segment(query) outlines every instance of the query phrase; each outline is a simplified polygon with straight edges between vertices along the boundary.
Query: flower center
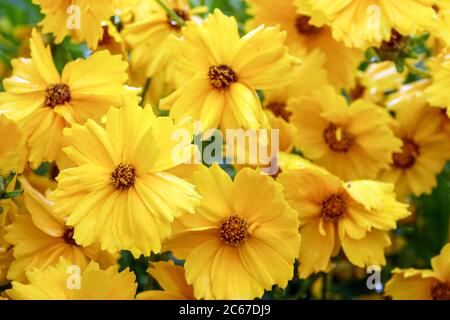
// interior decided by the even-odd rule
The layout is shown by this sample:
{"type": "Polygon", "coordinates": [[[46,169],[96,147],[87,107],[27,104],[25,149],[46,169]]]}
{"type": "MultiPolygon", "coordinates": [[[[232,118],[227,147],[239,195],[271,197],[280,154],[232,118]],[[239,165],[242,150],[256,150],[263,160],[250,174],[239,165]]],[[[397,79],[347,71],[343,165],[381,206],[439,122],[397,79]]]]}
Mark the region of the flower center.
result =
{"type": "Polygon", "coordinates": [[[416,162],[416,158],[420,155],[420,148],[413,140],[405,138],[403,141],[402,152],[393,154],[393,163],[395,167],[402,169],[407,169],[413,166],[416,162]]]}
{"type": "Polygon", "coordinates": [[[440,283],[433,285],[431,289],[431,295],[433,300],[450,300],[450,285],[446,283],[440,283]]]}
{"type": "MultiPolygon", "coordinates": [[[[178,18],[179,16],[182,20],[186,21],[190,20],[190,18],[189,13],[184,10],[175,8],[175,9],[172,10],[177,14],[178,18]]],[[[167,15],[169,25],[174,29],[178,31],[179,30],[180,30],[182,26],[179,25],[177,21],[173,19],[170,15],[167,15]]]]}
{"type": "Polygon", "coordinates": [[[266,108],[272,111],[273,113],[276,117],[280,117],[286,121],[289,121],[289,119],[292,114],[291,112],[286,109],[286,103],[274,101],[267,104],[266,108]]]}
{"type": "Polygon", "coordinates": [[[321,204],[321,212],[322,216],[325,220],[330,222],[334,222],[338,221],[340,217],[347,213],[348,206],[347,205],[347,200],[344,194],[338,193],[340,194],[333,194],[324,199],[321,204]]]}
{"type": "Polygon", "coordinates": [[[400,49],[403,45],[404,41],[404,37],[397,31],[394,28],[391,33],[391,37],[389,41],[385,41],[381,44],[380,49],[382,51],[396,51],[400,49]]]}
{"type": "Polygon", "coordinates": [[[58,105],[63,105],[67,102],[70,102],[71,98],[71,95],[70,90],[68,85],[61,83],[57,84],[51,85],[46,89],[45,96],[45,106],[52,108],[53,108],[58,105]]]}
{"type": "Polygon", "coordinates": [[[135,181],[135,168],[131,165],[123,163],[120,163],[115,169],[113,173],[111,175],[111,179],[112,183],[116,189],[117,190],[124,190],[128,189],[134,185],[135,181]]]}
{"type": "Polygon", "coordinates": [[[311,18],[308,16],[304,15],[300,15],[296,18],[295,25],[295,26],[298,32],[299,33],[303,35],[311,35],[316,34],[320,32],[322,28],[317,28],[319,27],[314,26],[309,23],[311,18]]]}
{"type": "Polygon", "coordinates": [[[238,81],[236,73],[232,70],[230,66],[224,65],[219,65],[215,66],[211,66],[208,72],[208,76],[210,80],[210,83],[213,88],[218,89],[224,90],[228,88],[232,84],[238,81]]]}
{"type": "Polygon", "coordinates": [[[332,151],[343,153],[348,152],[354,143],[354,136],[348,132],[344,129],[333,124],[331,124],[323,131],[323,137],[325,142],[332,151]]]}
{"type": "Polygon", "coordinates": [[[233,215],[223,220],[219,224],[219,230],[220,238],[228,245],[236,247],[241,245],[248,237],[248,229],[249,225],[247,221],[243,218],[237,215],[233,215]]]}
{"type": "Polygon", "coordinates": [[[74,233],[74,228],[72,227],[66,227],[63,236],[64,241],[68,244],[73,245],[77,245],[77,244],[73,237],[74,233]]]}
{"type": "Polygon", "coordinates": [[[103,35],[101,40],[99,41],[99,45],[102,46],[106,46],[112,43],[114,39],[110,34],[108,25],[103,25],[105,26],[102,26],[103,31],[103,35]]]}

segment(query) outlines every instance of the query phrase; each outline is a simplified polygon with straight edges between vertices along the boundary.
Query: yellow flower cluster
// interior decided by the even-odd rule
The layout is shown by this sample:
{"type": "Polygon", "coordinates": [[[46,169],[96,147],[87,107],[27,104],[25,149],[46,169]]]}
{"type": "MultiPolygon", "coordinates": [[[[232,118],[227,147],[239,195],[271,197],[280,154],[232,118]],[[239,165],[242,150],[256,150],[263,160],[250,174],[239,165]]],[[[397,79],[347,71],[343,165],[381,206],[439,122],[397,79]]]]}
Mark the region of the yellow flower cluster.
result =
{"type": "MultiPolygon", "coordinates": [[[[220,10],[190,6],[187,0],[33,0],[45,18],[29,32],[29,55],[12,60],[12,73],[3,80],[4,92],[0,92],[0,238],[0,284],[12,282],[5,297],[13,299],[256,299],[276,286],[284,289],[295,276],[305,280],[317,273],[332,272],[338,257],[360,268],[386,265],[386,251],[399,221],[411,215],[410,199],[431,193],[450,156],[450,56],[450,5],[445,1],[423,0],[247,0],[249,20],[243,25],[220,10]],[[232,163],[235,174],[230,175],[218,164],[201,164],[202,144],[212,143],[211,136],[226,135],[216,153],[233,141],[230,132],[277,132],[276,138],[262,135],[244,146],[245,161],[232,163]],[[400,52],[406,40],[423,32],[432,34],[427,43],[432,49],[427,58],[405,58],[410,71],[397,72],[395,62],[386,60],[361,67],[366,49],[372,48],[382,54],[400,52]],[[151,262],[148,272],[163,289],[138,292],[135,275],[128,269],[119,272],[118,256],[126,249],[136,258],[169,251],[175,260],[151,262]],[[68,62],[58,71],[53,50],[67,35],[73,43],[87,43],[86,56],[68,62]],[[261,151],[277,147],[269,162],[262,164],[261,151]],[[417,65],[428,75],[410,78],[417,65]],[[278,165],[278,172],[267,174],[267,167],[278,165]],[[180,133],[188,133],[181,143],[180,133]],[[43,165],[49,169],[40,174],[43,165]]],[[[397,299],[450,299],[450,243],[432,261],[433,270],[395,269],[385,293],[397,299]]],[[[227,154],[233,157],[240,150],[239,146],[227,154]]]]}

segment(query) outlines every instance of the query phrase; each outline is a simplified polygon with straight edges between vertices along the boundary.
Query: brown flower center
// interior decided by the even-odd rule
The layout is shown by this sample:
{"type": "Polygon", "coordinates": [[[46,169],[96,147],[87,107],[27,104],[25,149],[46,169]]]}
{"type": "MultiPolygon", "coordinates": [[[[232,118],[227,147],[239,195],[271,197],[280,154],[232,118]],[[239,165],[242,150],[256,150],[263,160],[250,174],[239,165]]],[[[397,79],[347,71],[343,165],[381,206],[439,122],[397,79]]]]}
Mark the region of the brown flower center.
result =
{"type": "Polygon", "coordinates": [[[68,244],[73,245],[77,245],[77,244],[74,238],[73,239],[74,233],[74,228],[72,227],[66,227],[63,236],[64,241],[68,244]]]}
{"type": "Polygon", "coordinates": [[[395,51],[399,50],[403,46],[405,38],[397,31],[394,28],[391,33],[391,37],[389,41],[385,41],[381,44],[380,49],[382,51],[395,51]]]}
{"type": "Polygon", "coordinates": [[[415,164],[417,158],[420,154],[420,148],[412,139],[404,138],[403,141],[402,152],[393,154],[393,163],[395,167],[402,169],[407,169],[411,167],[415,164]]]}
{"type": "Polygon", "coordinates": [[[59,105],[63,105],[67,102],[70,102],[71,98],[71,94],[70,91],[69,86],[63,83],[58,83],[60,84],[56,84],[48,86],[45,93],[45,106],[52,108],[59,105]]]}
{"type": "Polygon", "coordinates": [[[296,18],[295,25],[297,32],[303,35],[311,35],[316,34],[320,32],[322,28],[317,27],[312,25],[309,23],[311,18],[308,16],[304,15],[300,15],[296,18]]]}
{"type": "Polygon", "coordinates": [[[211,86],[216,89],[224,90],[228,88],[232,84],[238,81],[236,73],[232,70],[230,66],[224,65],[219,65],[217,66],[212,66],[209,68],[208,75],[210,82],[211,86]]]}
{"type": "MultiPolygon", "coordinates": [[[[190,19],[189,13],[187,11],[180,9],[175,8],[175,9],[172,10],[177,14],[178,17],[185,21],[189,21],[190,19]]],[[[173,19],[170,15],[167,15],[169,25],[174,29],[178,31],[179,30],[180,30],[182,26],[179,25],[177,21],[173,19]]]]}
{"type": "Polygon", "coordinates": [[[219,224],[219,229],[220,239],[228,245],[236,247],[241,245],[248,237],[248,229],[249,225],[247,221],[243,218],[237,215],[233,215],[223,220],[219,224]]]}
{"type": "Polygon", "coordinates": [[[431,295],[433,300],[450,300],[450,285],[447,283],[440,283],[433,285],[431,289],[431,295]]]}
{"type": "Polygon", "coordinates": [[[324,199],[321,204],[321,213],[323,217],[326,221],[333,222],[338,221],[340,217],[347,213],[348,208],[347,204],[347,200],[344,194],[339,193],[337,194],[333,194],[324,199]]]}
{"type": "Polygon", "coordinates": [[[267,104],[266,108],[273,112],[273,113],[276,117],[280,117],[286,121],[289,121],[290,117],[291,117],[292,113],[286,109],[286,103],[282,102],[278,102],[274,101],[267,104]]]}
{"type": "Polygon", "coordinates": [[[343,153],[348,152],[353,145],[355,140],[353,135],[344,129],[333,124],[331,124],[323,131],[323,137],[325,142],[332,151],[343,153]]]}
{"type": "Polygon", "coordinates": [[[111,180],[116,190],[124,190],[128,189],[134,185],[135,181],[135,168],[131,165],[123,163],[120,163],[115,169],[113,173],[111,175],[111,180]]]}
{"type": "Polygon", "coordinates": [[[110,34],[108,25],[104,25],[103,27],[102,25],[103,30],[103,34],[102,38],[99,42],[100,47],[101,46],[105,46],[108,45],[112,43],[114,39],[110,34]]]}

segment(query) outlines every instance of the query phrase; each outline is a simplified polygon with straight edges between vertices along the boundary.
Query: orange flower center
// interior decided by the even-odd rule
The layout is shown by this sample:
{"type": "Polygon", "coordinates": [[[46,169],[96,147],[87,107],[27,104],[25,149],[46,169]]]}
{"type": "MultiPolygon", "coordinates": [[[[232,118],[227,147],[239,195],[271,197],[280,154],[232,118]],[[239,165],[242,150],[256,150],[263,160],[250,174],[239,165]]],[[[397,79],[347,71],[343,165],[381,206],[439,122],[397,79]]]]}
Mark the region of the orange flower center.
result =
{"type": "Polygon", "coordinates": [[[228,88],[232,84],[238,81],[236,73],[232,70],[230,66],[224,65],[219,65],[217,66],[212,66],[209,68],[208,75],[210,82],[211,86],[216,89],[224,90],[228,88]]]}
{"type": "Polygon", "coordinates": [[[450,285],[446,283],[439,283],[434,285],[433,285],[431,289],[431,295],[434,301],[435,300],[450,300],[450,285]]]}
{"type": "Polygon", "coordinates": [[[325,142],[332,151],[343,153],[348,152],[353,145],[355,140],[353,135],[344,129],[333,124],[331,124],[323,131],[323,137],[325,142]]]}
{"type": "Polygon", "coordinates": [[[68,85],[61,83],[57,84],[56,84],[48,86],[45,93],[45,106],[52,108],[53,108],[58,105],[63,105],[67,102],[70,102],[71,98],[71,95],[70,90],[68,85]]]}
{"type": "Polygon", "coordinates": [[[113,173],[111,175],[111,180],[116,190],[124,190],[128,189],[134,185],[135,181],[135,168],[131,165],[123,163],[120,163],[115,169],[113,173]]]}
{"type": "Polygon", "coordinates": [[[393,154],[393,163],[395,167],[402,169],[407,169],[411,167],[415,164],[417,158],[420,154],[420,148],[412,139],[404,138],[403,141],[402,152],[393,154]]]}
{"type": "Polygon", "coordinates": [[[236,247],[241,245],[248,237],[248,229],[249,225],[247,221],[243,218],[237,215],[233,215],[223,220],[219,224],[219,229],[220,239],[228,245],[236,247]]]}
{"type": "Polygon", "coordinates": [[[77,245],[76,242],[73,237],[74,233],[74,228],[72,227],[66,227],[63,236],[64,241],[68,244],[73,245],[77,245]]]}
{"type": "MultiPolygon", "coordinates": [[[[190,17],[188,12],[184,10],[175,8],[175,9],[172,10],[177,14],[178,18],[179,16],[182,20],[186,21],[190,20],[190,17]]],[[[169,26],[178,31],[179,30],[180,30],[182,26],[178,25],[177,21],[176,21],[169,15],[167,15],[169,26]]]]}
{"type": "Polygon", "coordinates": [[[344,194],[333,194],[324,199],[321,204],[321,213],[324,219],[330,222],[335,222],[339,220],[339,218],[346,214],[348,209],[347,200],[344,194]]]}
{"type": "Polygon", "coordinates": [[[278,102],[274,101],[267,104],[266,108],[273,112],[273,113],[276,117],[280,117],[286,121],[289,121],[289,119],[292,114],[291,112],[286,109],[286,103],[282,102],[278,102]]]}
{"type": "Polygon", "coordinates": [[[303,15],[299,15],[296,19],[295,23],[295,27],[296,27],[298,33],[302,35],[311,35],[319,33],[319,32],[323,29],[318,27],[314,26],[309,23],[311,18],[309,16],[303,15]]]}

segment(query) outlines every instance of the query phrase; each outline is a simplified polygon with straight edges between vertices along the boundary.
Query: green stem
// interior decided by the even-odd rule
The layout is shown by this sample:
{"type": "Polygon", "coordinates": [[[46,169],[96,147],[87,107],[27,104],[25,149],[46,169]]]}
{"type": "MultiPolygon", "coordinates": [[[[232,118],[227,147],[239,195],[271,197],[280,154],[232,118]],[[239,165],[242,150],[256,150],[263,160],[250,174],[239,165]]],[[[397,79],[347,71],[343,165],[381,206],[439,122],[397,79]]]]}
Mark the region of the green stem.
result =
{"type": "Polygon", "coordinates": [[[182,27],[186,25],[185,21],[180,17],[170,8],[163,3],[162,0],[155,0],[167,13],[177,24],[178,26],[182,27]]]}
{"type": "Polygon", "coordinates": [[[146,106],[145,105],[146,96],[150,86],[151,80],[151,78],[147,78],[147,79],[144,85],[142,93],[142,99],[140,105],[142,107],[146,106]]]}

